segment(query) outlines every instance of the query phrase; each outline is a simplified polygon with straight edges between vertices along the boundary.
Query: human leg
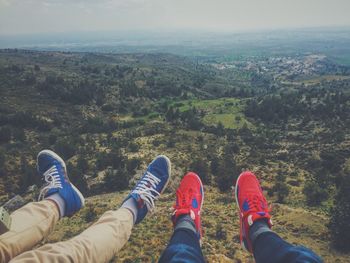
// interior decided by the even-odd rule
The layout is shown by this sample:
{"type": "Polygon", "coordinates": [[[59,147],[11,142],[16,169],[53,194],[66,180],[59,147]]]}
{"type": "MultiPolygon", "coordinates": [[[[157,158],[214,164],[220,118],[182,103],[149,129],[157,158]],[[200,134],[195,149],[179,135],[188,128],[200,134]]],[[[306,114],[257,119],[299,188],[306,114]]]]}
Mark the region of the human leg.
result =
{"type": "Polygon", "coordinates": [[[149,211],[153,210],[155,200],[165,188],[170,176],[170,161],[165,156],[158,156],[148,167],[148,169],[119,209],[115,211],[108,211],[94,224],[77,236],[69,240],[52,244],[47,244],[37,249],[22,254],[12,260],[11,263],[28,262],[82,262],[86,263],[107,262],[122,248],[129,238],[135,221],[139,224],[149,211]],[[135,206],[124,205],[130,200],[136,204],[135,206]]]}
{"type": "Polygon", "coordinates": [[[40,195],[44,200],[28,204],[14,212],[11,216],[12,220],[10,231],[0,236],[0,256],[1,262],[7,262],[11,259],[19,254],[32,248],[36,245],[49,234],[60,217],[67,216],[73,214],[81,208],[84,202],[84,199],[81,194],[69,181],[63,182],[68,178],[64,161],[57,155],[50,151],[46,150],[38,153],[38,159],[37,166],[39,174],[47,181],[43,188],[40,195]]]}
{"type": "Polygon", "coordinates": [[[48,200],[44,200],[40,202],[29,203],[11,214],[12,222],[10,230],[4,234],[0,236],[0,262],[7,262],[14,257],[25,251],[31,249],[49,234],[53,229],[56,223],[59,219],[59,211],[54,203],[48,200]]]}
{"type": "Polygon", "coordinates": [[[272,224],[270,212],[267,202],[263,194],[260,184],[253,173],[249,172],[243,172],[236,181],[235,194],[240,220],[240,238],[242,247],[253,253],[257,263],[272,262],[272,263],[283,262],[323,262],[315,253],[308,249],[300,246],[294,246],[285,241],[271,230],[272,224]]]}
{"type": "Polygon", "coordinates": [[[168,245],[164,251],[159,261],[160,262],[205,262],[200,245],[200,240],[202,236],[200,212],[203,203],[204,195],[203,187],[200,178],[195,173],[188,173],[182,180],[176,194],[176,204],[174,205],[175,211],[172,219],[174,224],[174,232],[168,245]]]}
{"type": "Polygon", "coordinates": [[[77,236],[69,240],[57,243],[47,244],[37,249],[26,252],[14,258],[10,263],[31,262],[49,262],[53,263],[66,262],[107,262],[114,256],[116,252],[120,250],[129,239],[133,225],[133,214],[127,209],[121,208],[115,211],[109,211],[102,215],[99,220],[87,229],[77,236]]]}
{"type": "Polygon", "coordinates": [[[274,232],[269,231],[267,232],[262,232],[253,242],[253,249],[254,257],[257,263],[262,263],[269,262],[273,263],[284,262],[289,263],[299,262],[318,263],[322,262],[322,259],[309,249],[302,246],[295,246],[289,243],[284,240],[274,232]]]}

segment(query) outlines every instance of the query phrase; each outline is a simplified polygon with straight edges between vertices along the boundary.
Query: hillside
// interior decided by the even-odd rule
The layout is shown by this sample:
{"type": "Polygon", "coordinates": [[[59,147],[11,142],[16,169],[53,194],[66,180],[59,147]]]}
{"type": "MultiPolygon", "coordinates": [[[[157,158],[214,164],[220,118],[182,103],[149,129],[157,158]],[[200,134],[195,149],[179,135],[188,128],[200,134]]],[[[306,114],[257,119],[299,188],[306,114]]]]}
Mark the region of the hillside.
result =
{"type": "Polygon", "coordinates": [[[6,201],[16,194],[25,195],[28,187],[41,184],[35,170],[36,153],[45,148],[53,149],[66,160],[70,178],[88,198],[88,206],[71,220],[65,219],[60,223],[63,227],[60,232],[55,231],[48,241],[64,240],[83,229],[107,209],[116,207],[149,162],[158,154],[168,154],[173,164],[173,178],[168,190],[160,202],[157,215],[136,228],[130,242],[116,260],[149,260],[152,255],[159,256],[171,234],[170,209],[176,188],[182,175],[189,170],[197,171],[207,188],[204,218],[206,237],[203,248],[208,260],[220,262],[224,257],[249,262],[248,256],[239,248],[236,211],[230,193],[232,185],[241,171],[249,169],[257,173],[270,201],[274,203],[276,231],[293,243],[299,242],[312,248],[323,256],[327,262],[346,262],[350,254],[341,254],[333,247],[331,229],[338,226],[330,223],[339,203],[337,196],[341,192],[342,202],[347,202],[346,186],[350,178],[350,68],[335,63],[322,54],[275,57],[268,58],[252,57],[227,61],[198,60],[167,54],[112,54],[57,52],[41,52],[21,50],[0,50],[0,204],[6,201]],[[137,237],[155,237],[147,244],[137,237]],[[222,225],[217,226],[216,217],[222,218],[222,225]],[[156,237],[160,227],[165,236],[156,237]],[[145,247],[139,252],[136,244],[145,247]]]}
{"type": "MultiPolygon", "coordinates": [[[[208,262],[254,262],[252,257],[246,252],[242,250],[239,244],[239,221],[236,209],[236,204],[233,199],[231,193],[222,194],[212,187],[205,187],[206,197],[202,214],[204,234],[203,245],[203,252],[208,262]]],[[[349,255],[335,252],[329,248],[329,239],[326,227],[324,223],[327,219],[323,213],[297,208],[292,208],[284,205],[273,203],[273,220],[275,225],[274,230],[290,242],[310,247],[324,258],[325,262],[348,262],[349,255]]],[[[155,213],[133,229],[132,236],[127,244],[111,262],[150,262],[158,260],[172,234],[171,209],[175,196],[169,189],[161,198],[157,204],[155,213]]],[[[88,226],[105,211],[118,206],[128,192],[122,192],[95,196],[87,199],[87,207],[71,219],[62,220],[48,239],[49,242],[64,240],[80,232],[88,226]]]]}

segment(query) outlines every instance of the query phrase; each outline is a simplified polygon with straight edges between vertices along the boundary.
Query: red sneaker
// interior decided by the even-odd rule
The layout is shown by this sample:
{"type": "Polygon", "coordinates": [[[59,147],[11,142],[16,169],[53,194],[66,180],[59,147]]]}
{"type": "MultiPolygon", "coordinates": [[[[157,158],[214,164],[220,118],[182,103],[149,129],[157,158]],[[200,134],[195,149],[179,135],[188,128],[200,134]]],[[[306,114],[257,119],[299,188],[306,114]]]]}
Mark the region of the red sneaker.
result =
{"type": "Polygon", "coordinates": [[[235,190],[235,196],[237,204],[240,220],[240,239],[242,247],[252,253],[253,251],[252,244],[249,237],[249,232],[250,228],[256,220],[265,219],[270,228],[272,227],[271,215],[269,213],[270,211],[268,207],[268,204],[264,196],[259,182],[254,174],[249,171],[241,173],[237,180],[235,190]]]}
{"type": "Polygon", "coordinates": [[[176,204],[173,206],[175,210],[172,219],[174,227],[176,223],[179,216],[184,215],[190,215],[194,221],[196,229],[200,239],[202,238],[201,219],[200,213],[203,204],[204,196],[203,186],[201,180],[198,175],[192,172],[188,172],[182,179],[178,188],[176,192],[176,204]]]}

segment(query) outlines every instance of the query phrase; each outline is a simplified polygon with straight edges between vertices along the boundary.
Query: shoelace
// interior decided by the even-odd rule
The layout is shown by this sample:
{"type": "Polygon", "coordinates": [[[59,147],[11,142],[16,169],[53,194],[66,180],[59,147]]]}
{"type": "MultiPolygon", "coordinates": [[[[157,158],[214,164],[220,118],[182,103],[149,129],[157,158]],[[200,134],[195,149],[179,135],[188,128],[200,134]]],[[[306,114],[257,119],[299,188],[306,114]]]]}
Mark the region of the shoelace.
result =
{"type": "Polygon", "coordinates": [[[144,176],[138,184],[135,189],[132,193],[138,194],[143,201],[144,201],[147,208],[150,213],[154,208],[154,200],[161,194],[156,190],[156,186],[162,181],[158,178],[148,171],[147,171],[144,176]]]}
{"type": "Polygon", "coordinates": [[[262,197],[255,195],[248,195],[246,198],[247,201],[249,206],[249,212],[268,212],[269,214],[270,210],[269,207],[268,207],[266,199],[263,197],[262,197]]]}
{"type": "Polygon", "coordinates": [[[189,194],[185,194],[181,191],[178,188],[177,192],[178,200],[178,205],[177,207],[175,203],[174,207],[173,205],[174,209],[187,209],[191,208],[191,195],[189,194]]]}
{"type": "MultiPolygon", "coordinates": [[[[177,216],[177,215],[188,214],[189,214],[192,219],[195,220],[195,216],[196,217],[194,212],[191,208],[192,204],[191,199],[191,194],[186,194],[181,191],[178,188],[177,193],[178,201],[178,205],[174,204],[173,207],[174,208],[173,215],[174,216],[173,221],[175,223],[177,216]]],[[[192,191],[191,188],[189,191],[193,192],[192,191]]]]}
{"type": "Polygon", "coordinates": [[[43,175],[46,182],[45,186],[41,189],[38,200],[42,200],[45,196],[48,191],[53,188],[62,188],[62,182],[61,182],[59,173],[56,166],[54,165],[46,171],[43,175]]]}

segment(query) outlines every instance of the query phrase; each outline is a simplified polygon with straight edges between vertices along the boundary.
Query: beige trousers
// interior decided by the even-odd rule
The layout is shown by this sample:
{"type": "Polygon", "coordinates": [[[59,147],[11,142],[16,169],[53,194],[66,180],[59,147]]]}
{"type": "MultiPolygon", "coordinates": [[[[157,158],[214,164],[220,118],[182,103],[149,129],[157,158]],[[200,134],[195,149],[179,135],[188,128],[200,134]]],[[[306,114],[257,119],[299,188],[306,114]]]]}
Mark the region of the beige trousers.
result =
{"type": "Polygon", "coordinates": [[[45,200],[40,202],[30,203],[16,211],[11,215],[12,219],[12,225],[10,231],[0,236],[0,262],[22,263],[41,262],[48,262],[52,263],[59,262],[80,262],[85,263],[108,262],[123,246],[129,239],[133,225],[133,217],[131,212],[125,208],[121,208],[115,211],[108,211],[102,215],[100,219],[95,223],[76,237],[66,241],[50,244],[46,244],[38,249],[30,250],[47,236],[53,229],[55,224],[59,218],[59,213],[57,207],[52,201],[45,200]]]}

